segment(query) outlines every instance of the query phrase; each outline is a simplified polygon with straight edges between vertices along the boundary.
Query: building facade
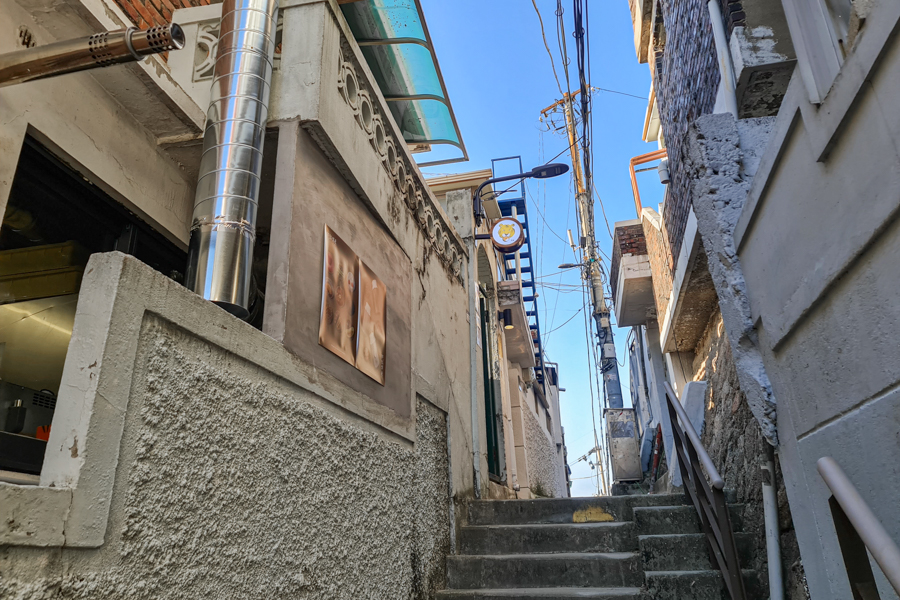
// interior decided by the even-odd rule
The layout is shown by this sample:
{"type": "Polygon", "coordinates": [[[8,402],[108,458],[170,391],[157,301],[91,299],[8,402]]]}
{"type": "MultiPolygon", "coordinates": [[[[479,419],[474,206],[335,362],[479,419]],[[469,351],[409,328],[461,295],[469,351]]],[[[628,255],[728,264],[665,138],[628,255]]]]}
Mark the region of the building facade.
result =
{"type": "MultiPolygon", "coordinates": [[[[771,448],[775,450],[781,560],[786,598],[850,598],[876,587],[882,598],[897,597],[877,563],[841,550],[853,543],[818,461],[830,456],[844,471],[891,538],[900,539],[889,498],[896,494],[889,455],[896,446],[896,366],[900,361],[896,344],[882,345],[894,332],[896,302],[883,295],[884,286],[897,286],[895,270],[889,270],[897,197],[893,181],[898,155],[891,137],[895,121],[881,105],[894,79],[897,9],[891,2],[714,2],[695,1],[630,2],[639,61],[650,63],[653,90],[644,128],[644,141],[657,142],[661,150],[632,160],[637,219],[616,224],[613,285],[619,325],[634,326],[632,394],[642,413],[644,468],[652,469],[653,439],[659,426],[666,458],[671,457],[671,428],[660,392],[661,380],[672,384],[726,483],[748,507],[744,523],[763,523],[761,485],[770,475],[759,468],[771,448]],[[634,166],[667,159],[657,171],[666,188],[664,199],[642,196],[634,166]]],[[[671,464],[658,485],[672,487],[679,483],[671,464]]],[[[759,528],[759,549],[766,544],[759,528]]]]}
{"type": "MultiPolygon", "coordinates": [[[[514,253],[503,253],[495,248],[490,239],[477,239],[476,246],[477,305],[481,313],[476,335],[478,375],[478,396],[485,409],[486,428],[481,441],[489,479],[489,497],[499,499],[543,497],[567,497],[569,492],[565,442],[560,413],[559,366],[547,361],[542,350],[536,321],[528,306],[534,293],[533,279],[524,276],[533,270],[527,246],[514,253]]],[[[479,186],[493,176],[493,170],[489,169],[456,175],[429,178],[428,183],[458,229],[489,237],[491,220],[476,227],[472,213],[472,199],[479,186]]],[[[496,198],[489,183],[483,190],[489,220],[505,217],[504,208],[519,203],[524,206],[524,191],[516,188],[496,198]]],[[[527,222],[523,211],[520,221],[527,222]]]]}

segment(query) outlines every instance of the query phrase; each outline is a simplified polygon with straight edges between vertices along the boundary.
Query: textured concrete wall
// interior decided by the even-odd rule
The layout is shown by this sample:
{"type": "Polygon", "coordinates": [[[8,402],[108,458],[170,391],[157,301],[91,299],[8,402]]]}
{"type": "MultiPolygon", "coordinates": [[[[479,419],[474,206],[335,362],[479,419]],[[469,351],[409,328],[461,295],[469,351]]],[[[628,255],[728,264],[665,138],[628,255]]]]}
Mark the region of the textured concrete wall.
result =
{"type": "Polygon", "coordinates": [[[546,429],[539,424],[533,411],[526,407],[522,407],[528,463],[529,484],[532,491],[539,486],[546,493],[552,494],[553,497],[566,497],[565,487],[559,485],[560,460],[555,445],[547,434],[546,429]]]}
{"type": "Polygon", "coordinates": [[[739,380],[749,406],[761,426],[763,434],[770,443],[777,446],[776,415],[776,402],[756,338],[755,321],[751,312],[747,295],[748,285],[744,278],[742,264],[735,251],[733,232],[758,165],[757,153],[762,152],[771,132],[772,119],[749,119],[736,122],[729,113],[702,117],[691,126],[689,140],[691,187],[698,228],[708,259],[709,272],[712,276],[737,369],[739,380]]]}
{"type": "Polygon", "coordinates": [[[106,544],[97,550],[8,548],[0,549],[0,597],[21,599],[42,598],[282,598],[302,596],[330,598],[427,598],[443,585],[443,561],[449,547],[446,423],[444,413],[423,400],[417,403],[417,438],[415,447],[394,441],[324,411],[309,402],[312,394],[159,318],[148,316],[143,323],[116,478],[106,544]]]}

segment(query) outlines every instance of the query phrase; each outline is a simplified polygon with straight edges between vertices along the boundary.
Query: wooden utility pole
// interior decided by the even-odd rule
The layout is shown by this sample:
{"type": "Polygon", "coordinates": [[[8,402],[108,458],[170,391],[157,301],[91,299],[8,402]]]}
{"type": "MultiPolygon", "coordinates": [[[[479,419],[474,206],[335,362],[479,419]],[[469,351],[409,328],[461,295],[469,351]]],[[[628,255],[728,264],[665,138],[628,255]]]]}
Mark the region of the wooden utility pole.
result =
{"type": "Polygon", "coordinates": [[[591,193],[591,182],[585,181],[578,141],[573,104],[573,100],[581,91],[565,93],[563,99],[542,110],[542,114],[546,117],[550,111],[561,105],[564,109],[571,157],[576,184],[576,200],[581,228],[581,237],[579,241],[584,262],[584,276],[591,284],[592,314],[596,322],[601,352],[601,369],[603,376],[605,394],[609,408],[623,408],[623,401],[610,319],[610,312],[605,300],[600,264],[595,237],[593,199],[591,193]]]}

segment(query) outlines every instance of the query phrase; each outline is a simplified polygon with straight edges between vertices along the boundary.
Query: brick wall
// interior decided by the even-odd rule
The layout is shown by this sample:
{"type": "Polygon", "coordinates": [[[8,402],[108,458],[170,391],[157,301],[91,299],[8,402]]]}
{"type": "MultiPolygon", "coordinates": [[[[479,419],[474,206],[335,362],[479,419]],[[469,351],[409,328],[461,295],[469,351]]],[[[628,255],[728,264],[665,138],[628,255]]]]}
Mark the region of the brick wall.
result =
{"type": "MultiPolygon", "coordinates": [[[[662,329],[662,322],[672,289],[673,282],[672,269],[672,263],[669,252],[669,246],[664,228],[660,227],[644,216],[642,222],[647,253],[650,263],[655,304],[657,311],[657,317],[660,329],[662,329]]],[[[659,222],[658,215],[655,220],[659,222]]]]}
{"type": "Polygon", "coordinates": [[[623,255],[630,254],[638,256],[642,256],[647,254],[647,249],[642,224],[638,223],[633,225],[617,226],[614,231],[615,238],[613,246],[613,252],[612,263],[610,273],[610,285],[612,289],[613,298],[615,298],[618,278],[618,273],[621,260],[623,255]]]}
{"type": "Polygon", "coordinates": [[[665,47],[657,52],[654,73],[656,94],[668,155],[671,181],[663,215],[667,230],[672,256],[678,257],[690,207],[690,182],[683,164],[687,127],[698,117],[712,112],[720,77],[713,35],[707,6],[705,0],[659,0],[665,27],[665,47]]]}
{"type": "Polygon", "coordinates": [[[735,27],[746,25],[746,17],[741,0],[719,0],[720,6],[725,23],[727,36],[730,42],[731,35],[735,27]]]}
{"type": "Polygon", "coordinates": [[[177,9],[211,4],[210,0],[115,0],[116,4],[127,14],[137,27],[144,29],[154,26],[166,24],[172,21],[172,13],[177,9]]]}

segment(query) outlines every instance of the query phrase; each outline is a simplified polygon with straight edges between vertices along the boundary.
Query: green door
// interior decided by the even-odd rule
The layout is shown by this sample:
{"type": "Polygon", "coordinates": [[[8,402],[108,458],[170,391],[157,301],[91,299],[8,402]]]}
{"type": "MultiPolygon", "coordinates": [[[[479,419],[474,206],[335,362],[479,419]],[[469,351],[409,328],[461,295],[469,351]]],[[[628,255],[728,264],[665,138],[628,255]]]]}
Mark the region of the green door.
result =
{"type": "Polygon", "coordinates": [[[493,379],[491,366],[494,362],[492,351],[493,346],[489,331],[490,325],[490,318],[485,305],[485,298],[480,299],[481,318],[483,371],[483,380],[487,445],[487,456],[489,475],[493,480],[500,482],[502,478],[501,469],[501,451],[500,444],[498,402],[495,391],[496,387],[493,379]]]}

